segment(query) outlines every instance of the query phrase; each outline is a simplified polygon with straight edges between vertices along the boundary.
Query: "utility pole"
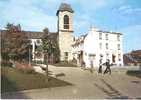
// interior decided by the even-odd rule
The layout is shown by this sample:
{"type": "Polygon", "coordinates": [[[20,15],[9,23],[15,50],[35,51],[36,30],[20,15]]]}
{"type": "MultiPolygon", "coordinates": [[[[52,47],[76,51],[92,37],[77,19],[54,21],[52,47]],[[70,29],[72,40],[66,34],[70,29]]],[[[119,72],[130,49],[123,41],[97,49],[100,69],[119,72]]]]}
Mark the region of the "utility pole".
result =
{"type": "Polygon", "coordinates": [[[30,48],[31,44],[30,39],[30,34],[28,33],[29,45],[29,67],[31,64],[31,55],[30,50],[31,46],[30,48]]]}

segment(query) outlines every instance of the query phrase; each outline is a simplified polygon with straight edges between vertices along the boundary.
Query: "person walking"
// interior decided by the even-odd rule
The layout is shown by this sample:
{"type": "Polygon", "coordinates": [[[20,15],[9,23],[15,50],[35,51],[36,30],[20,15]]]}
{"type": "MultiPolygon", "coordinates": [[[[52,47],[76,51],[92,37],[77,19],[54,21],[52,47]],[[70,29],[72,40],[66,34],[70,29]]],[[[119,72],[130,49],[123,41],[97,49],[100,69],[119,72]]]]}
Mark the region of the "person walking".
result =
{"type": "Polygon", "coordinates": [[[99,62],[99,66],[98,73],[102,73],[102,59],[100,59],[99,62]]]}
{"type": "Polygon", "coordinates": [[[107,59],[106,64],[106,70],[105,68],[104,74],[108,73],[108,71],[110,75],[111,73],[111,69],[110,68],[111,64],[110,66],[110,61],[111,60],[107,59]]]}
{"type": "Polygon", "coordinates": [[[82,67],[80,68],[85,69],[85,63],[82,59],[81,66],[82,67]]]}
{"type": "Polygon", "coordinates": [[[90,63],[91,69],[90,67],[90,72],[93,73],[93,61],[91,59],[90,63]]]}

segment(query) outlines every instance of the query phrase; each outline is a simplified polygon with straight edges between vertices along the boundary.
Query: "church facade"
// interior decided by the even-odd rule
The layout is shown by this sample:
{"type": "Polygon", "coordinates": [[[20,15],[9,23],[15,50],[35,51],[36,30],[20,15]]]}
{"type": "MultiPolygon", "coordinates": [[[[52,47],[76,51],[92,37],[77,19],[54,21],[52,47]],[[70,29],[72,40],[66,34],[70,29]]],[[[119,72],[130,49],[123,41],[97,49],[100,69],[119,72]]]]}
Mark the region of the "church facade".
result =
{"type": "MultiPolygon", "coordinates": [[[[73,57],[72,54],[72,46],[71,46],[73,42],[73,14],[74,12],[70,5],[65,3],[61,3],[61,4],[58,10],[57,11],[56,15],[58,19],[57,24],[57,32],[49,32],[49,34],[51,38],[52,41],[53,39],[53,42],[57,42],[59,47],[59,53],[60,53],[59,55],[60,61],[71,61],[73,57]]],[[[38,56],[35,55],[39,52],[36,51],[36,47],[40,45],[41,45],[41,39],[43,35],[43,32],[39,34],[35,32],[35,33],[34,35],[34,31],[33,33],[29,33],[32,47],[32,60],[39,61],[43,61],[44,59],[43,54],[40,54],[39,58],[38,56]],[[35,34],[38,34],[38,36],[34,38],[33,38],[35,34]]],[[[54,57],[56,56],[55,54],[54,57]]]]}
{"type": "Polygon", "coordinates": [[[72,10],[71,6],[65,3],[62,3],[59,8],[56,14],[58,18],[58,40],[60,52],[60,60],[63,61],[68,61],[72,60],[72,52],[71,48],[72,50],[71,46],[73,41],[73,15],[74,11],[72,10]]]}

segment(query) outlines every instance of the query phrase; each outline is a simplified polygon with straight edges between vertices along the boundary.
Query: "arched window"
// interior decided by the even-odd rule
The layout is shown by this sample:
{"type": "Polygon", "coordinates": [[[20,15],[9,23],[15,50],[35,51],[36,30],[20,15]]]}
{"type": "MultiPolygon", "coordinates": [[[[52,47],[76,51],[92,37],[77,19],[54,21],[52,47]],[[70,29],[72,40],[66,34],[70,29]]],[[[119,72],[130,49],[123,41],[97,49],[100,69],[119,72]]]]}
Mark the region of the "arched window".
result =
{"type": "Polygon", "coordinates": [[[64,29],[69,29],[69,17],[70,16],[66,15],[64,17],[64,29]]]}

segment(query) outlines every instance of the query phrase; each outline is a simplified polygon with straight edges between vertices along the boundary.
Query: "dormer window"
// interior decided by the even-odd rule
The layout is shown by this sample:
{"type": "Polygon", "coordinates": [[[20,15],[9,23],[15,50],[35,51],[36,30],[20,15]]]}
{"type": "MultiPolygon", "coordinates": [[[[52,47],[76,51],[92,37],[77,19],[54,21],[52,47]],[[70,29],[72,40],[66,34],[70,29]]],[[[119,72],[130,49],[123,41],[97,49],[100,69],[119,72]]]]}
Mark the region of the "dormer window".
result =
{"type": "Polygon", "coordinates": [[[70,16],[66,15],[64,17],[64,29],[69,29],[69,17],[70,16]]]}

